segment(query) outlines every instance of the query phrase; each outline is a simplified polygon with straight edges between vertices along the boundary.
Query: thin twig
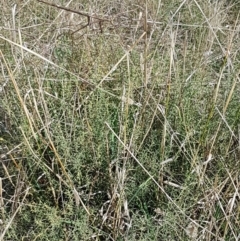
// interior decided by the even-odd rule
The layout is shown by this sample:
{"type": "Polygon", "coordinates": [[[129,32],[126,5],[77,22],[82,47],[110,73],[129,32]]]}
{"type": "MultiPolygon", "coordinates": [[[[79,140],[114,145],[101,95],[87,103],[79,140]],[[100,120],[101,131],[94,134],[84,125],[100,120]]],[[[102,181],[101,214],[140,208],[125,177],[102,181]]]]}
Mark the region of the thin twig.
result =
{"type": "Polygon", "coordinates": [[[88,18],[88,23],[90,23],[90,18],[98,19],[98,20],[102,21],[106,21],[110,22],[110,20],[105,18],[101,18],[95,15],[91,15],[83,12],[78,11],[68,8],[52,3],[47,2],[40,0],[36,0],[39,2],[41,2],[48,5],[61,9],[67,11],[78,14],[79,15],[80,15],[84,16],[88,18]]]}

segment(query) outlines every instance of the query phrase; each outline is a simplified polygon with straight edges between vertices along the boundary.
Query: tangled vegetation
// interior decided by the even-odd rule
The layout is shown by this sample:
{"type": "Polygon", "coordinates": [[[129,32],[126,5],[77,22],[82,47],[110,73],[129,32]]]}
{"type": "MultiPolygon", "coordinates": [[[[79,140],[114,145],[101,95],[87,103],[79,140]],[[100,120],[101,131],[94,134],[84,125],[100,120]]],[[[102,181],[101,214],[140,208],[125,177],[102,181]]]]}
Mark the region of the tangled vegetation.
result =
{"type": "Polygon", "coordinates": [[[182,240],[231,241],[240,239],[240,161],[240,104],[240,44],[239,40],[240,24],[239,15],[240,1],[221,0],[217,1],[205,0],[121,0],[84,0],[80,1],[64,0],[2,1],[0,24],[0,53],[1,57],[0,96],[0,240],[52,240],[132,240],[182,240]]]}

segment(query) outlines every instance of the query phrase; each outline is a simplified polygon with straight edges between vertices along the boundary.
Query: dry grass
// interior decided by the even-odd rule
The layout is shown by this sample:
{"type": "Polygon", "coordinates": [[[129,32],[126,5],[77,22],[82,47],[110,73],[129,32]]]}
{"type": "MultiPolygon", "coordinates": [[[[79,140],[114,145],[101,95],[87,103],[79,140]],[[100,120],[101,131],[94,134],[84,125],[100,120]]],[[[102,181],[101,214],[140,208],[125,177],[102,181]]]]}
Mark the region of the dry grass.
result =
{"type": "Polygon", "coordinates": [[[182,1],[106,1],[43,1],[28,0],[2,3],[0,45],[1,63],[0,92],[1,103],[0,110],[0,200],[1,216],[0,220],[1,240],[240,240],[239,226],[240,219],[239,198],[239,158],[240,154],[239,133],[239,48],[239,3],[235,1],[186,0],[182,1]]]}

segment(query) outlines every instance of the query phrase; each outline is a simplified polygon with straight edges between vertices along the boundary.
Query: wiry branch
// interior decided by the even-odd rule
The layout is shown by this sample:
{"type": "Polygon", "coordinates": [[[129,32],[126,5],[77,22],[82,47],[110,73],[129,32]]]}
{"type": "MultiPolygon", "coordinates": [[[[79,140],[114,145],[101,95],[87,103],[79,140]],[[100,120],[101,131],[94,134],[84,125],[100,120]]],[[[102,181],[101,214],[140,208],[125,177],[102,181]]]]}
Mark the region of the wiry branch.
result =
{"type": "Polygon", "coordinates": [[[91,15],[80,11],[78,11],[68,8],[52,3],[46,2],[41,0],[37,0],[37,1],[48,5],[51,6],[67,11],[74,13],[75,13],[82,16],[87,17],[88,21],[88,24],[86,26],[90,25],[90,20],[91,18],[99,20],[100,22],[104,21],[111,22],[110,20],[106,18],[102,18],[95,15],[91,15]]]}

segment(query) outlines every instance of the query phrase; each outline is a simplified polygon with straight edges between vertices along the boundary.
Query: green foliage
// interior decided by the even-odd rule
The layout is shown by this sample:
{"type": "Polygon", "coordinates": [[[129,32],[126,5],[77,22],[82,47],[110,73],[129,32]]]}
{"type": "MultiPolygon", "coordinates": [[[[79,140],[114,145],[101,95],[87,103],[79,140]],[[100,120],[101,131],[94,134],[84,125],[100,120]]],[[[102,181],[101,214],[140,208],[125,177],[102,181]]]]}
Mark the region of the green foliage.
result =
{"type": "MultiPolygon", "coordinates": [[[[111,2],[107,1],[82,1],[81,6],[71,2],[68,7],[77,11],[82,8],[91,15],[89,26],[83,27],[88,19],[84,15],[73,13],[39,2],[21,2],[16,11],[5,2],[2,7],[4,17],[0,19],[2,27],[1,47],[0,116],[0,158],[2,167],[0,171],[0,195],[1,219],[0,230],[6,240],[193,240],[197,239],[212,240],[236,240],[240,215],[237,203],[239,159],[239,72],[239,47],[237,35],[238,18],[235,10],[239,5],[233,1],[200,1],[158,1],[133,1],[111,2]],[[197,237],[187,229],[194,221],[197,225],[197,237]],[[12,31],[17,25],[20,31],[12,31]],[[144,11],[147,3],[147,15],[144,11]]],[[[57,1],[59,5],[65,6],[64,1],[57,1]]]]}

